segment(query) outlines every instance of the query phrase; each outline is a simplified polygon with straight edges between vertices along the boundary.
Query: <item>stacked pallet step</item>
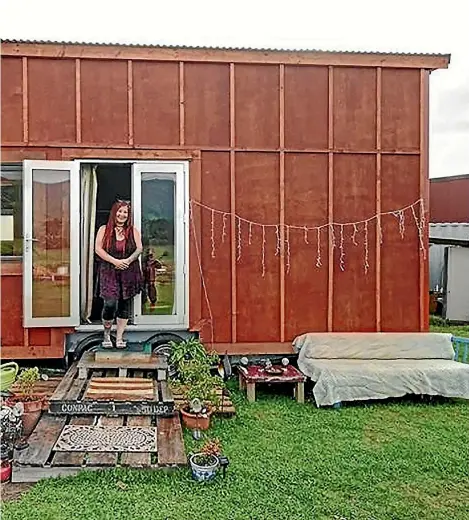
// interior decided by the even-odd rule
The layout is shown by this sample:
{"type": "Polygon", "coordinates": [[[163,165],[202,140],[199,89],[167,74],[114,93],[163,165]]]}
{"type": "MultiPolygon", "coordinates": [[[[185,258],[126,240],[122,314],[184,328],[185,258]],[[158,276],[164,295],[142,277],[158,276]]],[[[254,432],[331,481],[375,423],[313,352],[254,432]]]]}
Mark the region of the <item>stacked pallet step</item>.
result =
{"type": "Polygon", "coordinates": [[[12,482],[34,482],[42,478],[74,474],[84,469],[93,470],[123,466],[151,469],[184,466],[187,462],[179,417],[175,411],[174,400],[166,379],[167,366],[165,360],[156,356],[137,356],[120,351],[101,354],[87,353],[77,362],[73,363],[49,399],[49,410],[43,414],[38,424],[28,440],[29,447],[15,454],[12,482]],[[154,429],[156,452],[125,451],[117,452],[112,446],[106,451],[60,451],[56,448],[66,425],[68,431],[79,425],[95,427],[99,429],[124,430],[128,427],[141,427],[147,431],[154,429]]]}

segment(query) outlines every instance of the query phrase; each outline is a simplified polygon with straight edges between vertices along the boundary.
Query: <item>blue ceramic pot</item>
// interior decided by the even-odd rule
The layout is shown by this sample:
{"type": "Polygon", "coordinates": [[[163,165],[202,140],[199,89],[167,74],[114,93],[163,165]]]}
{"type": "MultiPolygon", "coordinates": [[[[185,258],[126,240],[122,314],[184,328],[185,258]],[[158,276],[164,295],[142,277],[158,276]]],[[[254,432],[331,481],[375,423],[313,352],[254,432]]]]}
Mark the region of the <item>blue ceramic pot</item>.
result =
{"type": "Polygon", "coordinates": [[[219,461],[216,456],[210,455],[210,462],[207,464],[200,464],[201,457],[206,457],[205,455],[200,453],[195,454],[191,455],[189,460],[194,480],[201,481],[207,481],[212,480],[215,476],[219,465],[219,461]]]}

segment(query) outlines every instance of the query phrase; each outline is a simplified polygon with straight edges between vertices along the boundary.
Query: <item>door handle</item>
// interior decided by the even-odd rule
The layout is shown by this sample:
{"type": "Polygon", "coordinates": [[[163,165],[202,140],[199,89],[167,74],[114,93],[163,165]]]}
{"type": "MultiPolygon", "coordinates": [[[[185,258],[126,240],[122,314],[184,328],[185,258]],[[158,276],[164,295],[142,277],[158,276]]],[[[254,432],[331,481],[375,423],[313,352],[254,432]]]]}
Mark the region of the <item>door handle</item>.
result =
{"type": "Polygon", "coordinates": [[[37,239],[29,237],[25,237],[26,242],[27,241],[33,242],[37,242],[40,240],[38,239],[37,239]]]}

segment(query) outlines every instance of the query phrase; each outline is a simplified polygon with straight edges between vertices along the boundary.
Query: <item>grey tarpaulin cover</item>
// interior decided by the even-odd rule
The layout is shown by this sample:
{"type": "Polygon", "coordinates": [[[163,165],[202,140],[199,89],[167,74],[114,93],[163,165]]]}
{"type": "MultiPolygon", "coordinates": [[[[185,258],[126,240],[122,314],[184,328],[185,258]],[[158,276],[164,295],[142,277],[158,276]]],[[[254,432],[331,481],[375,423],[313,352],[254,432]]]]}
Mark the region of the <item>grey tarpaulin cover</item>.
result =
{"type": "Polygon", "coordinates": [[[293,348],[298,354],[298,368],[315,382],[313,392],[317,406],[331,405],[343,401],[381,399],[412,394],[439,395],[443,396],[469,399],[469,365],[454,361],[454,352],[451,340],[451,334],[427,333],[306,333],[293,340],[293,348]]]}

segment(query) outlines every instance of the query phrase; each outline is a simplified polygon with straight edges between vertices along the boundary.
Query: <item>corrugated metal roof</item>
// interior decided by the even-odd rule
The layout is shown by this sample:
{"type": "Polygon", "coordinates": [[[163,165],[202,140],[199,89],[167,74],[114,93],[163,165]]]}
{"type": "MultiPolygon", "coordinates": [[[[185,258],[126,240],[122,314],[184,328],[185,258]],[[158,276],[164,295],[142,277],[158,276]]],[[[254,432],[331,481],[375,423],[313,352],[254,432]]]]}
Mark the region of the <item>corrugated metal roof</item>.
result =
{"type": "Polygon", "coordinates": [[[71,45],[104,46],[108,47],[112,46],[142,48],[148,48],[192,50],[210,50],[233,51],[258,52],[275,52],[306,53],[340,54],[359,55],[403,56],[426,57],[445,57],[450,61],[450,54],[440,53],[389,52],[379,51],[339,50],[309,49],[307,48],[268,48],[217,46],[201,46],[181,45],[159,44],[125,43],[95,42],[62,41],[40,40],[2,39],[2,43],[16,44],[67,45],[71,45]]]}
{"type": "Polygon", "coordinates": [[[430,239],[443,239],[461,241],[469,241],[469,223],[430,223],[430,239]]]}

